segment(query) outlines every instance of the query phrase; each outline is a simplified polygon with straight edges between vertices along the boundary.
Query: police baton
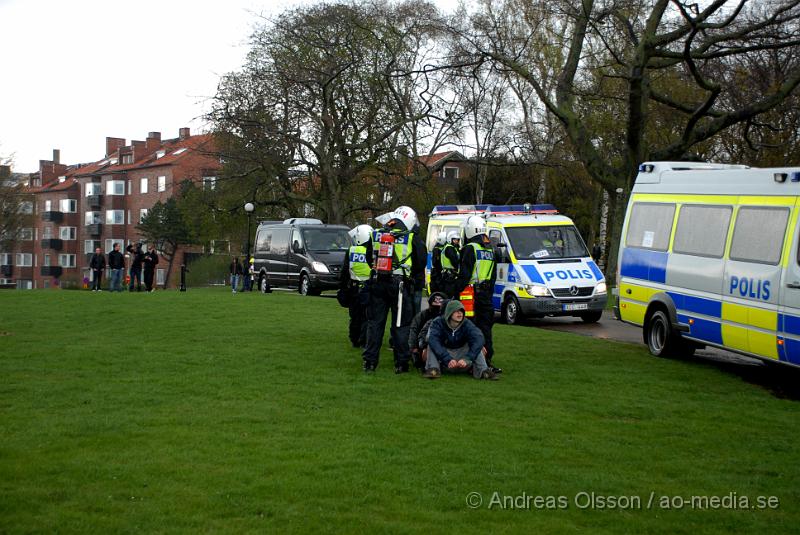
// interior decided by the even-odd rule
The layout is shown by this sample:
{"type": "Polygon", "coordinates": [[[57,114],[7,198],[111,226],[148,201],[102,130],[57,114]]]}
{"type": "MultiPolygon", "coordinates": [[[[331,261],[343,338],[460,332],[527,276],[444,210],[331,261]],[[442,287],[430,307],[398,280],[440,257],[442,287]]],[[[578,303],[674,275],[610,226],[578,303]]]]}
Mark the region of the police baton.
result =
{"type": "Polygon", "coordinates": [[[397,306],[397,315],[396,326],[398,329],[401,325],[402,316],[403,294],[404,283],[403,280],[400,280],[399,285],[398,299],[397,306]]]}

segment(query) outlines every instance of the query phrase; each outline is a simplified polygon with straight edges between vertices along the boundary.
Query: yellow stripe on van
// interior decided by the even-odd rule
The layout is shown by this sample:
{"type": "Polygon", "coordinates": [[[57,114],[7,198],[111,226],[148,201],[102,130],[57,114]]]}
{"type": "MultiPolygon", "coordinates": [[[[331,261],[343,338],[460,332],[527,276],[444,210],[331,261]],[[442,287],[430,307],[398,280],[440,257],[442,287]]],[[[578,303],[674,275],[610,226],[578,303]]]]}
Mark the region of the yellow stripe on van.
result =
{"type": "Polygon", "coordinates": [[[748,325],[748,307],[741,305],[726,302],[722,302],[721,319],[743,325],[748,325]]]}
{"type": "Polygon", "coordinates": [[[723,323],[721,326],[722,339],[724,346],[743,351],[749,351],[748,330],[746,327],[740,327],[723,323]]]}
{"type": "Polygon", "coordinates": [[[637,193],[632,196],[632,202],[657,202],[687,204],[722,204],[733,205],[737,204],[739,197],[735,195],[696,195],[674,194],[661,194],[637,193]]]}
{"type": "Polygon", "coordinates": [[[745,206],[781,206],[792,207],[796,204],[797,197],[793,196],[739,196],[738,204],[745,206]]]}
{"type": "Polygon", "coordinates": [[[645,315],[647,308],[647,304],[640,304],[620,297],[620,316],[623,321],[629,322],[638,325],[643,325],[645,315]]]}
{"type": "Polygon", "coordinates": [[[749,346],[749,351],[755,354],[777,360],[778,359],[777,348],[777,342],[776,335],[752,330],[748,330],[749,346]]]}
{"type": "Polygon", "coordinates": [[[637,301],[646,304],[648,304],[653,295],[663,290],[643,286],[626,282],[621,282],[619,289],[619,294],[621,299],[637,301]]]}

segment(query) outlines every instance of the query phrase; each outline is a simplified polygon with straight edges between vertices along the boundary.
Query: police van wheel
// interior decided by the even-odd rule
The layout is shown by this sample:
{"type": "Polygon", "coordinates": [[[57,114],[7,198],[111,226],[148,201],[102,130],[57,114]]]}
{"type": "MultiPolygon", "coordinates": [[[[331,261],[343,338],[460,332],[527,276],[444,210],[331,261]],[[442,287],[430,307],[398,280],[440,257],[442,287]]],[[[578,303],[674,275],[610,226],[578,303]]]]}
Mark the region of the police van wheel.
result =
{"type": "Polygon", "coordinates": [[[302,274],[300,278],[299,286],[298,290],[301,295],[305,296],[309,295],[310,285],[310,281],[307,275],[302,274]]]}
{"type": "Polygon", "coordinates": [[[515,296],[511,295],[505,301],[502,310],[502,318],[506,324],[512,325],[519,324],[522,318],[519,302],[515,296]]]}
{"type": "Polygon", "coordinates": [[[582,321],[586,323],[596,323],[601,319],[602,315],[602,311],[593,311],[582,314],[580,317],[582,321]]]}
{"type": "Polygon", "coordinates": [[[651,354],[658,357],[670,358],[676,356],[681,342],[673,331],[667,314],[661,310],[657,310],[651,317],[647,324],[646,338],[648,347],[651,354]]]}

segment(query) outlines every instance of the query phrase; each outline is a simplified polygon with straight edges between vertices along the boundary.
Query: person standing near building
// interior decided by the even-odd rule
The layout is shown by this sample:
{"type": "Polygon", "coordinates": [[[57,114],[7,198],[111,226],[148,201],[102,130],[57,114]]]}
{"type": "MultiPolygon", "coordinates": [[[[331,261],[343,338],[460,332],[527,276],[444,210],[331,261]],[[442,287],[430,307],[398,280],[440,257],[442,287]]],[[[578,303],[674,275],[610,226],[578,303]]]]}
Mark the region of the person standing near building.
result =
{"type": "Polygon", "coordinates": [[[147,293],[154,291],[154,277],[156,266],[159,262],[157,253],[155,248],[152,244],[148,250],[148,251],[144,256],[143,262],[144,270],[144,280],[147,293]]]}
{"type": "Polygon", "coordinates": [[[141,243],[137,243],[135,248],[130,244],[126,249],[131,255],[129,291],[134,292],[134,286],[139,293],[142,289],[142,276],[141,278],[142,265],[144,261],[144,254],[141,243]]]}
{"type": "Polygon", "coordinates": [[[413,231],[418,227],[416,212],[407,206],[401,206],[394,211],[383,228],[373,233],[372,250],[370,256],[370,264],[376,272],[369,284],[369,302],[367,312],[367,343],[363,355],[363,368],[365,372],[374,372],[377,368],[388,314],[392,311],[392,321],[390,329],[394,356],[395,374],[408,373],[410,354],[408,343],[409,327],[414,315],[415,308],[413,304],[417,288],[422,288],[424,284],[424,274],[427,258],[427,250],[418,232],[413,231]]]}
{"type": "Polygon", "coordinates": [[[239,280],[243,273],[243,269],[238,257],[234,257],[229,267],[230,276],[232,292],[233,294],[237,293],[238,284],[239,280]]]}
{"type": "Polygon", "coordinates": [[[124,257],[120,250],[120,243],[114,243],[112,251],[108,255],[108,265],[111,271],[110,276],[109,290],[113,292],[114,291],[122,292],[122,281],[124,270],[124,257]]]}
{"type": "Polygon", "coordinates": [[[369,301],[368,284],[372,271],[368,260],[369,248],[374,230],[371,226],[362,223],[348,232],[354,244],[349,249],[343,264],[340,277],[340,290],[346,294],[349,314],[349,338],[353,347],[364,347],[366,343],[367,328],[366,309],[369,301]]]}
{"type": "Polygon", "coordinates": [[[460,259],[457,288],[459,295],[470,285],[474,291],[474,314],[473,321],[483,334],[485,340],[486,360],[489,367],[497,374],[503,371],[493,366],[493,353],[492,328],[494,321],[494,310],[492,299],[496,277],[496,264],[488,236],[485,220],[478,216],[470,216],[464,223],[463,228],[466,242],[460,253],[460,259]]]}
{"type": "Polygon", "coordinates": [[[101,291],[101,282],[104,270],[105,270],[106,264],[105,256],[102,254],[102,250],[98,247],[95,251],[90,260],[90,268],[92,272],[92,291],[101,291]]]}
{"type": "Polygon", "coordinates": [[[442,263],[441,284],[441,292],[445,294],[449,299],[457,298],[458,294],[457,288],[458,282],[458,272],[460,264],[460,256],[459,252],[460,240],[460,232],[453,230],[447,233],[446,243],[442,250],[441,265],[442,263]]]}

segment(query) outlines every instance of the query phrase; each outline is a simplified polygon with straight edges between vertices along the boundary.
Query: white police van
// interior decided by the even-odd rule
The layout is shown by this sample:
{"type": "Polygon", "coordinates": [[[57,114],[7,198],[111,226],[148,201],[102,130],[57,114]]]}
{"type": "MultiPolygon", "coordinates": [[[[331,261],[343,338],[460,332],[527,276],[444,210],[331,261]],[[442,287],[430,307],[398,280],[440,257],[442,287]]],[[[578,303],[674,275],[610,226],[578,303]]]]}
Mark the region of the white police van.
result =
{"type": "MultiPolygon", "coordinates": [[[[489,237],[496,251],[497,265],[497,278],[493,298],[494,307],[508,324],[518,323],[523,317],[578,316],[586,322],[598,322],[607,303],[606,285],[604,275],[591,258],[584,242],[571,219],[558,213],[551,204],[525,205],[437,205],[430,215],[427,233],[427,247],[431,252],[440,231],[461,231],[461,223],[470,216],[477,215],[486,219],[489,237]]],[[[427,271],[429,277],[431,266],[431,255],[429,252],[427,271]]]]}
{"type": "Polygon", "coordinates": [[[632,191],[622,232],[618,266],[618,302],[614,312],[622,321],[643,327],[643,338],[651,353],[658,356],[690,354],[698,347],[710,345],[769,361],[800,366],[800,168],[757,169],[739,165],[677,162],[653,162],[642,164],[632,191]]]}

